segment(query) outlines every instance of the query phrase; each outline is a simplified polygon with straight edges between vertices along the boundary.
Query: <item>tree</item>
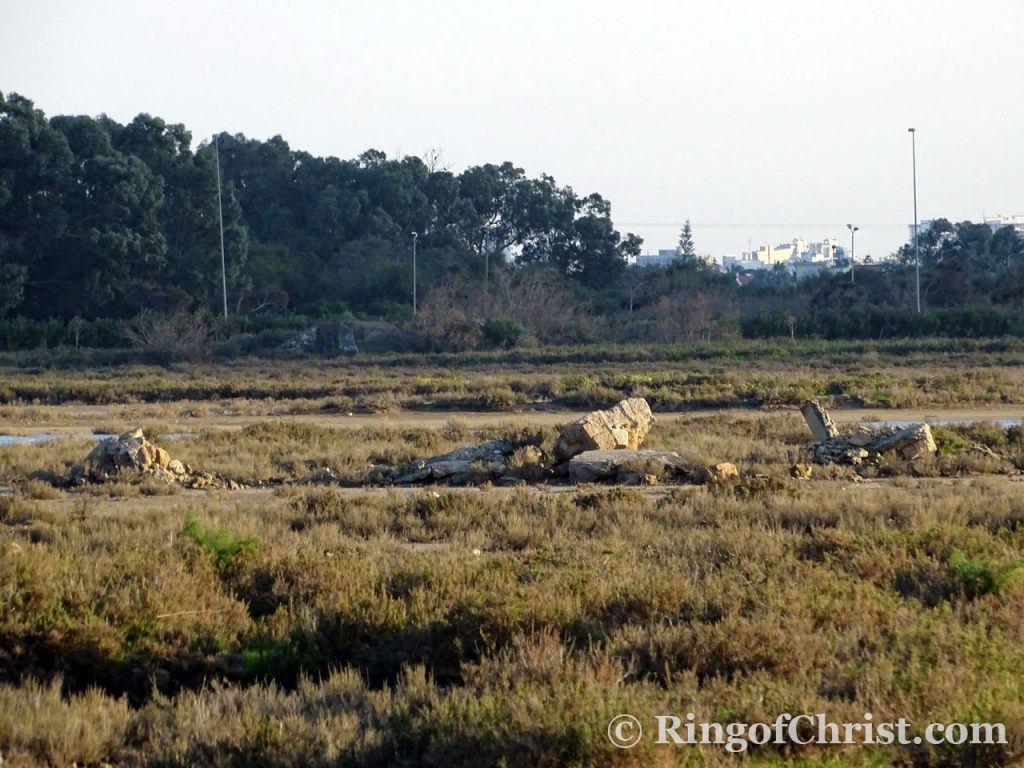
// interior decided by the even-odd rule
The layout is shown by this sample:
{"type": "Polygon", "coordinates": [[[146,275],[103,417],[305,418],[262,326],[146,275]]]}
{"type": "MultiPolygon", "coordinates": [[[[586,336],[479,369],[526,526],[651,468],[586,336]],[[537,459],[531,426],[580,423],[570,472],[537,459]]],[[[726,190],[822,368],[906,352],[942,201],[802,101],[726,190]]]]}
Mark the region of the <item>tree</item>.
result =
{"type": "Polygon", "coordinates": [[[678,256],[687,264],[694,264],[697,258],[690,221],[688,218],[685,222],[680,234],[676,251],[678,256]]]}

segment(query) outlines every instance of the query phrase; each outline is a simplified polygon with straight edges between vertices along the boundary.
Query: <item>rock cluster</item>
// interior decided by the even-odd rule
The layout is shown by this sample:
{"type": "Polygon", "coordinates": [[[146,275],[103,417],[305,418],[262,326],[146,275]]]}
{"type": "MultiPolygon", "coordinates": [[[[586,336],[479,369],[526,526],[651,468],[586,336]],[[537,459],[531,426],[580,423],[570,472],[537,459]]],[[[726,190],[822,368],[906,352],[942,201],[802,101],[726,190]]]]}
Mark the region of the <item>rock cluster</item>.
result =
{"type": "Polygon", "coordinates": [[[838,434],[825,410],[815,400],[804,405],[802,410],[809,427],[818,439],[808,447],[811,459],[820,464],[844,464],[856,466],[885,455],[893,455],[902,460],[911,461],[936,454],[937,448],[930,427],[923,423],[904,428],[894,427],[882,427],[870,429],[860,426],[845,434],[838,434]],[[831,435],[822,439],[823,430],[834,431],[831,435]]]}
{"type": "Polygon", "coordinates": [[[639,448],[655,421],[650,408],[643,398],[633,398],[622,401],[611,409],[592,412],[559,428],[559,436],[550,457],[535,445],[518,446],[507,440],[493,440],[407,465],[391,475],[390,481],[397,484],[443,482],[455,485],[481,483],[487,481],[503,483],[537,482],[554,477],[566,477],[575,483],[605,481],[627,484],[651,484],[671,480],[705,483],[724,482],[739,476],[735,466],[727,463],[702,468],[687,463],[676,452],[643,450],[639,448]]]}
{"type": "Polygon", "coordinates": [[[72,482],[89,482],[100,483],[110,480],[144,476],[182,485],[187,488],[226,488],[234,490],[241,487],[238,483],[194,468],[170,456],[168,452],[147,440],[140,428],[108,440],[104,440],[90,452],[82,465],[78,465],[72,469],[72,482]]]}

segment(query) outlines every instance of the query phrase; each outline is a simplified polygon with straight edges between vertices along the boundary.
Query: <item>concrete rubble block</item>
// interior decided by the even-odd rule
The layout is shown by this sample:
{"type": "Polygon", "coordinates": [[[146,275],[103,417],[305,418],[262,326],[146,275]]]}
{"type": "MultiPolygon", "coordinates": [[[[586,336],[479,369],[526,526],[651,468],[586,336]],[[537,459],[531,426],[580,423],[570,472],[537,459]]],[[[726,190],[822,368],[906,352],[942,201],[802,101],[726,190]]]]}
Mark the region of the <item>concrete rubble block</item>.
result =
{"type": "Polygon", "coordinates": [[[790,467],[790,474],[794,479],[803,480],[807,480],[811,479],[813,472],[812,466],[804,463],[796,463],[790,467]]]}
{"type": "Polygon", "coordinates": [[[894,453],[904,460],[910,461],[932,455],[938,451],[930,427],[923,423],[908,427],[884,438],[875,445],[874,450],[880,454],[894,453]]]}
{"type": "Polygon", "coordinates": [[[739,478],[739,474],[738,470],[734,464],[727,462],[723,462],[703,467],[697,470],[694,474],[695,479],[704,484],[722,484],[739,478]]]}
{"type": "Polygon", "coordinates": [[[391,481],[397,484],[407,484],[428,481],[440,481],[458,484],[480,482],[489,478],[496,478],[505,474],[509,457],[514,453],[515,447],[510,441],[499,439],[492,439],[479,444],[458,449],[442,455],[423,460],[413,462],[399,469],[391,481]]]}
{"type": "Polygon", "coordinates": [[[629,472],[616,475],[616,481],[620,484],[628,486],[653,486],[658,484],[659,480],[656,475],[648,475],[632,472],[629,472]]]}
{"type": "Polygon", "coordinates": [[[639,448],[654,423],[654,417],[646,400],[642,398],[631,398],[622,401],[611,409],[593,412],[559,428],[560,436],[554,451],[556,460],[561,463],[587,451],[622,449],[634,450],[639,448]]]}
{"type": "Polygon", "coordinates": [[[237,482],[195,470],[182,462],[173,458],[166,450],[148,441],[141,429],[135,429],[112,439],[102,441],[89,453],[81,467],[72,468],[71,482],[81,482],[87,480],[94,482],[102,482],[118,477],[130,476],[145,477],[170,483],[177,483],[189,488],[225,488],[236,489],[241,487],[237,482]]]}
{"type": "Polygon", "coordinates": [[[862,448],[853,447],[842,453],[841,462],[855,466],[860,464],[871,455],[868,451],[862,448]]]}
{"type": "Polygon", "coordinates": [[[676,452],[620,449],[586,451],[576,455],[569,461],[569,478],[575,483],[593,482],[616,479],[633,475],[652,476],[658,479],[674,476],[688,476],[692,468],[676,452]]]}
{"type": "Polygon", "coordinates": [[[851,446],[863,448],[871,445],[878,440],[878,434],[864,428],[860,427],[852,432],[844,436],[847,441],[851,446]]]}
{"type": "Polygon", "coordinates": [[[801,411],[814,437],[815,442],[821,442],[838,436],[838,431],[829,414],[819,402],[815,400],[804,402],[801,411]]]}

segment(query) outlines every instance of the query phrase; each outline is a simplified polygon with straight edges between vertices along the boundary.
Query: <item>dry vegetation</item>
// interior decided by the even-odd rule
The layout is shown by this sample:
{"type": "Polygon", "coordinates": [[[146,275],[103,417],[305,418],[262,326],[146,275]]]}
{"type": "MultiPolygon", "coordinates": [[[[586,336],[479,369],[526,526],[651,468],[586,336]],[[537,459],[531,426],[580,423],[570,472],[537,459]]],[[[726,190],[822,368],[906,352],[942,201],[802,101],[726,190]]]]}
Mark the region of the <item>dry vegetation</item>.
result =
{"type": "MultiPolygon", "coordinates": [[[[415,373],[412,368],[255,367],[230,373],[262,395],[226,401],[193,396],[222,375],[189,370],[14,374],[4,387],[47,387],[80,394],[110,387],[111,412],[91,423],[95,413],[11,398],[0,414],[4,425],[79,425],[107,433],[142,424],[181,460],[258,487],[238,492],[172,490],[162,484],[122,482],[67,492],[53,485],[95,442],[84,436],[35,445],[0,447],[0,540],[0,752],[10,765],[224,766],[413,765],[733,765],[737,759],[718,748],[673,748],[647,742],[625,752],[608,743],[604,730],[612,715],[676,713],[719,722],[773,720],[778,713],[826,712],[835,721],[908,717],[918,730],[933,721],[1005,722],[1010,743],[999,747],[762,747],[747,756],[750,765],[1016,765],[1024,756],[1024,506],[1017,475],[1024,462],[1023,431],[988,425],[937,428],[940,457],[910,466],[883,464],[861,478],[848,469],[820,471],[807,483],[788,478],[810,435],[794,411],[745,417],[700,411],[656,425],[647,445],[676,450],[697,462],[732,461],[745,474],[737,485],[711,488],[344,488],[372,478],[375,465],[393,465],[502,433],[551,430],[521,415],[485,428],[452,418],[445,425],[325,426],[301,418],[389,392],[394,399],[470,397],[497,386],[535,401],[536,388],[579,375],[614,393],[684,392],[684,378],[712,374],[676,368],[536,370],[504,376],[487,360],[480,371],[415,373]],[[224,407],[253,416],[241,429],[203,426],[206,415],[224,407]],[[196,436],[163,443],[158,436],[185,432],[196,436]],[[291,409],[287,421],[264,418],[291,409]]],[[[947,402],[955,390],[1013,389],[1022,373],[991,359],[968,374],[922,374],[883,359],[897,374],[862,373],[890,395],[923,375],[944,383],[927,391],[928,403],[947,402]]],[[[719,375],[750,386],[757,376],[780,392],[790,385],[761,364],[719,375]]],[[[828,376],[810,369],[801,374],[806,385],[828,376]]]]}
{"type": "Polygon", "coordinates": [[[626,396],[645,396],[656,411],[797,404],[814,397],[846,403],[892,407],[949,406],[967,404],[1024,404],[1024,369],[1020,368],[1021,345],[1014,341],[924,341],[913,342],[769,343],[642,348],[609,347],[421,357],[371,356],[344,360],[276,361],[262,360],[214,365],[126,366],[68,371],[48,366],[7,368],[0,383],[0,404],[30,405],[93,404],[169,404],[149,411],[171,420],[229,412],[241,415],[383,412],[399,409],[514,410],[528,404],[580,407],[606,406],[626,396]]]}

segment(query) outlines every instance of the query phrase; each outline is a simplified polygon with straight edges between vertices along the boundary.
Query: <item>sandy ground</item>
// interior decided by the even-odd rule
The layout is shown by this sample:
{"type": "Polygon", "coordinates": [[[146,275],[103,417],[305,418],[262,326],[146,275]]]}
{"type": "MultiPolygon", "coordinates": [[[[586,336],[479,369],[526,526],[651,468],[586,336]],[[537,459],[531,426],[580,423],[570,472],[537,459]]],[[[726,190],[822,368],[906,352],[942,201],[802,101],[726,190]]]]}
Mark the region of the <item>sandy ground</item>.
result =
{"type": "MultiPolygon", "coordinates": [[[[398,411],[375,414],[309,413],[272,415],[236,412],[230,409],[198,416],[171,415],[159,410],[159,406],[133,405],[128,406],[33,406],[22,408],[7,407],[0,421],[0,434],[13,435],[53,434],[87,437],[94,432],[125,427],[147,421],[166,423],[185,433],[208,429],[229,430],[260,422],[299,422],[334,428],[387,427],[409,427],[438,428],[453,420],[471,428],[513,423],[547,426],[571,421],[587,411],[541,409],[510,412],[422,411],[398,411]]],[[[1024,418],[1024,405],[1006,406],[972,406],[951,408],[901,409],[835,409],[830,412],[836,424],[871,422],[897,422],[992,421],[1024,418]]],[[[661,423],[724,416],[732,418],[754,418],[770,414],[789,413],[800,419],[797,408],[735,409],[705,410],[655,414],[661,423]]]]}

